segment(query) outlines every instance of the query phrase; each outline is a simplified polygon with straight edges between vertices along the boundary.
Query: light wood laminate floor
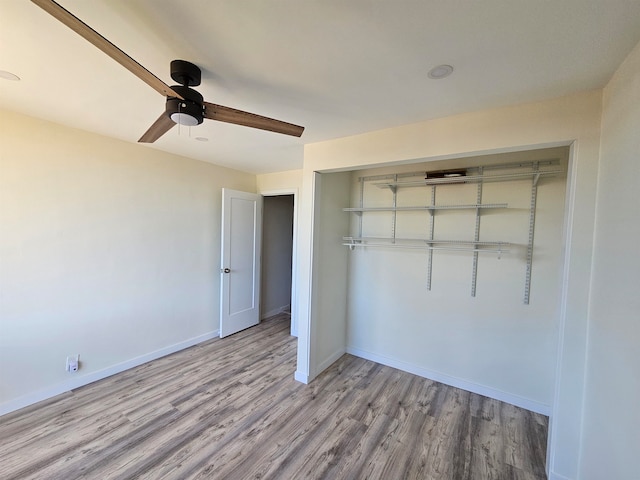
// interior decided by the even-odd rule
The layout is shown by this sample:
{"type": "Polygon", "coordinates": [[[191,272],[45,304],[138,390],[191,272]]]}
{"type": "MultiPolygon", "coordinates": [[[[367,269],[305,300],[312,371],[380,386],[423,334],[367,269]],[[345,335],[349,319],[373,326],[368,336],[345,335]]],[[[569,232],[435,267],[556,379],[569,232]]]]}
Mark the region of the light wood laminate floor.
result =
{"type": "Polygon", "coordinates": [[[546,447],[547,417],[352,356],[346,355],[308,386],[294,381],[296,340],[289,335],[289,316],[280,315],[226,339],[215,339],[10,414],[0,417],[0,479],[25,479],[317,479],[545,479],[544,462],[546,447]]]}

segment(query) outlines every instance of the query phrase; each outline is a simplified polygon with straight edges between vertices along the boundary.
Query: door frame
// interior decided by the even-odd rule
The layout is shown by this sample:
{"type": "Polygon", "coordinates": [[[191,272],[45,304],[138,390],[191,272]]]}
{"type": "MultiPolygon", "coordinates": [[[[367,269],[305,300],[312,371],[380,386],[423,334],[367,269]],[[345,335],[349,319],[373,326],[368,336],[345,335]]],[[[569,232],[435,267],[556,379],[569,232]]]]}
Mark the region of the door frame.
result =
{"type": "Polygon", "coordinates": [[[297,261],[298,243],[298,208],[299,192],[297,188],[286,188],[284,189],[275,189],[260,191],[257,192],[264,197],[287,195],[293,195],[293,228],[292,251],[291,293],[291,335],[297,337],[298,335],[298,287],[297,261]]]}

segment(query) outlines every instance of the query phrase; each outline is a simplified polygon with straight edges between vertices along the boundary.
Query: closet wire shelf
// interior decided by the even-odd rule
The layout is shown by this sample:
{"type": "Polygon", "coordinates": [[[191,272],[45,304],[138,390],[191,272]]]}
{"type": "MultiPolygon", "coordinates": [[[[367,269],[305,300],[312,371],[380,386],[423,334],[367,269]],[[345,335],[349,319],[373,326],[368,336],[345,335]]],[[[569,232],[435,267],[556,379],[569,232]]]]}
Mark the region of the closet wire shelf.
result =
{"type": "Polygon", "coordinates": [[[563,170],[540,170],[542,171],[523,172],[493,175],[480,175],[452,177],[436,178],[412,181],[402,181],[382,182],[374,183],[374,185],[380,188],[390,188],[394,190],[399,187],[422,187],[432,185],[476,183],[486,183],[490,182],[516,180],[527,178],[533,178],[533,186],[537,184],[539,178],[543,176],[551,176],[563,174],[563,170]]]}
{"type": "Polygon", "coordinates": [[[495,204],[482,204],[438,205],[415,206],[395,207],[353,207],[343,208],[343,211],[348,212],[360,213],[363,212],[373,212],[380,211],[378,212],[393,211],[419,211],[442,210],[474,209],[478,208],[482,209],[503,208],[508,208],[508,203],[497,203],[495,204]]]}
{"type": "Polygon", "coordinates": [[[407,239],[380,237],[360,237],[344,236],[342,245],[347,246],[352,250],[358,247],[397,247],[405,249],[438,250],[458,251],[469,252],[494,253],[498,255],[499,260],[502,253],[510,253],[508,248],[511,244],[506,242],[469,241],[449,240],[407,239]]]}
{"type": "Polygon", "coordinates": [[[538,181],[541,177],[563,175],[566,171],[552,167],[560,163],[557,159],[467,168],[465,172],[458,170],[435,172],[419,172],[363,177],[359,178],[360,187],[359,206],[343,208],[343,211],[356,214],[358,218],[357,235],[343,237],[343,245],[353,250],[362,247],[378,247],[428,250],[427,281],[427,289],[431,290],[432,255],[434,250],[447,250],[473,253],[473,263],[471,287],[471,295],[475,298],[478,260],[478,253],[495,253],[500,260],[502,253],[508,253],[511,243],[499,241],[493,242],[479,241],[480,235],[481,212],[485,209],[505,209],[510,207],[505,203],[482,203],[482,184],[492,182],[506,182],[524,179],[531,179],[530,186],[531,190],[529,214],[529,224],[524,295],[524,303],[528,305],[530,293],[536,206],[538,181]],[[475,221],[474,240],[467,241],[434,239],[434,221],[437,210],[475,210],[475,221]],[[396,237],[397,211],[425,211],[429,213],[429,238],[409,239],[396,237]],[[436,186],[454,184],[477,184],[476,204],[436,205],[436,186]],[[363,214],[369,212],[391,212],[391,237],[374,237],[363,235],[363,214]],[[430,205],[397,206],[397,196],[398,190],[406,187],[430,187],[431,195],[430,205]],[[379,207],[364,207],[364,185],[368,183],[381,189],[389,189],[392,193],[391,205],[379,207]],[[510,168],[528,169],[525,171],[490,174],[485,174],[486,170],[498,169],[502,170],[510,168]],[[403,180],[407,178],[421,176],[426,175],[420,179],[403,180]]]}

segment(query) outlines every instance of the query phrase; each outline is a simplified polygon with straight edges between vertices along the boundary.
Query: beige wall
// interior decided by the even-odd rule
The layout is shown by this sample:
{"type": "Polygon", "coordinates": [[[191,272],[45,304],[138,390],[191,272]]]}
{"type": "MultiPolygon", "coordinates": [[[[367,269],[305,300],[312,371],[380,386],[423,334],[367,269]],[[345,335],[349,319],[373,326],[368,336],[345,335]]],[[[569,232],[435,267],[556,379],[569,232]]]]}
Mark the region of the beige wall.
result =
{"type": "Polygon", "coordinates": [[[19,115],[4,111],[0,113],[0,355],[0,408],[6,412],[217,334],[219,313],[219,268],[221,187],[255,192],[255,176],[19,115]],[[81,370],[73,375],[64,371],[66,355],[80,354],[81,370]]]}
{"type": "Polygon", "coordinates": [[[638,457],[640,442],[640,306],[638,291],[640,267],[640,252],[638,246],[640,235],[640,202],[638,198],[640,173],[640,44],[638,44],[619,69],[604,91],[602,126],[601,166],[599,171],[593,282],[591,287],[587,378],[586,382],[583,441],[584,447],[581,457],[580,478],[597,480],[605,478],[625,479],[638,478],[638,457]]]}
{"type": "Polygon", "coordinates": [[[567,199],[564,241],[565,254],[560,307],[556,318],[562,354],[558,361],[557,378],[551,424],[552,428],[550,464],[553,474],[575,479],[578,462],[581,425],[581,411],[585,358],[589,287],[591,268],[595,206],[595,189],[598,169],[601,107],[601,91],[593,91],[547,101],[465,114],[306,146],[305,153],[302,196],[300,206],[299,249],[300,297],[298,314],[300,337],[296,378],[307,381],[318,373],[317,367],[327,359],[319,358],[310,350],[321,351],[309,337],[315,323],[324,321],[314,316],[311,301],[342,303],[342,298],[318,298],[312,289],[313,269],[310,260],[313,256],[312,230],[314,210],[313,172],[351,170],[356,168],[452,158],[563,145],[571,145],[570,162],[567,183],[567,199]]]}
{"type": "Polygon", "coordinates": [[[299,191],[302,185],[302,170],[293,170],[289,171],[286,171],[268,174],[259,174],[256,179],[258,193],[267,193],[276,192],[282,190],[289,192],[294,190],[299,191]]]}

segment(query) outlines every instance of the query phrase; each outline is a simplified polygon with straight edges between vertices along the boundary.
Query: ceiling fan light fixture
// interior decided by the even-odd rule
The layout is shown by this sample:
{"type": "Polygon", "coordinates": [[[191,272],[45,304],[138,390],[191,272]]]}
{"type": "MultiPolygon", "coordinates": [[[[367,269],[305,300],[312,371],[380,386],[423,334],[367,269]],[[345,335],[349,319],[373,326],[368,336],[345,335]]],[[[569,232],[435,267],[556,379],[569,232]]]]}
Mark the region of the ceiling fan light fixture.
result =
{"type": "Polygon", "coordinates": [[[198,122],[198,119],[192,116],[187,113],[179,112],[175,112],[170,115],[171,120],[172,120],[177,124],[184,126],[196,126],[203,121],[198,122]]]}

